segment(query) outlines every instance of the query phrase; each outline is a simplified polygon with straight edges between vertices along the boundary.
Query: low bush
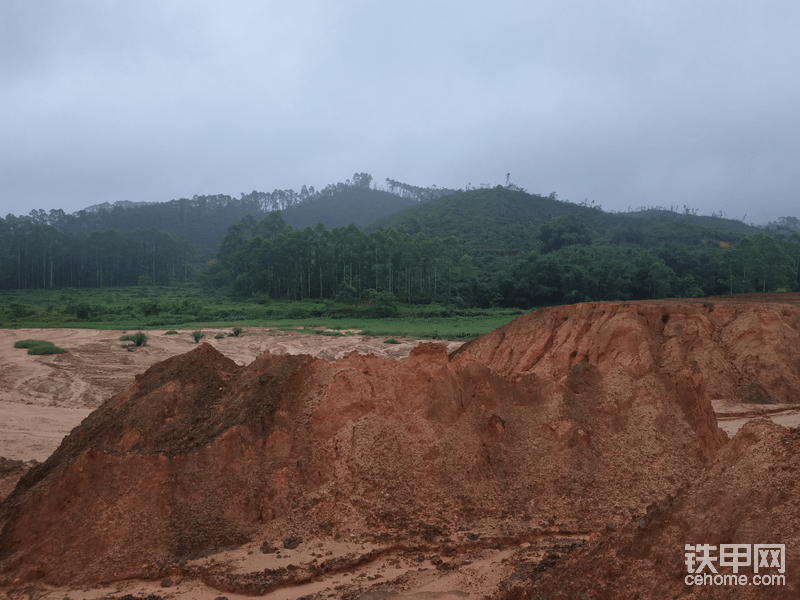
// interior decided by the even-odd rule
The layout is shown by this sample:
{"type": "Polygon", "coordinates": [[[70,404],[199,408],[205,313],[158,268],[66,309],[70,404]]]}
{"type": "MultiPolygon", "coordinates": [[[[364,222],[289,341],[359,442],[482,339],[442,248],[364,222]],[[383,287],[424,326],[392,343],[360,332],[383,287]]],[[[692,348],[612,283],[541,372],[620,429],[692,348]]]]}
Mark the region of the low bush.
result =
{"type": "Polygon", "coordinates": [[[195,343],[199,343],[200,339],[201,339],[206,336],[205,335],[205,334],[198,330],[196,330],[192,332],[192,338],[194,339],[195,343]]]}
{"type": "Polygon", "coordinates": [[[7,310],[10,315],[15,319],[19,319],[31,316],[35,314],[35,311],[28,308],[28,306],[22,303],[18,302],[11,302],[8,306],[7,310]]]}
{"type": "Polygon", "coordinates": [[[138,347],[146,345],[147,337],[143,332],[138,332],[135,334],[130,334],[124,335],[120,337],[120,341],[132,341],[134,346],[138,347]]]}
{"type": "Polygon", "coordinates": [[[68,350],[56,346],[50,341],[28,339],[15,342],[14,347],[17,348],[28,348],[28,355],[42,355],[67,353],[68,350]]]}
{"type": "Polygon", "coordinates": [[[164,335],[173,335],[178,334],[178,331],[174,330],[168,330],[170,331],[166,331],[164,335]]]}

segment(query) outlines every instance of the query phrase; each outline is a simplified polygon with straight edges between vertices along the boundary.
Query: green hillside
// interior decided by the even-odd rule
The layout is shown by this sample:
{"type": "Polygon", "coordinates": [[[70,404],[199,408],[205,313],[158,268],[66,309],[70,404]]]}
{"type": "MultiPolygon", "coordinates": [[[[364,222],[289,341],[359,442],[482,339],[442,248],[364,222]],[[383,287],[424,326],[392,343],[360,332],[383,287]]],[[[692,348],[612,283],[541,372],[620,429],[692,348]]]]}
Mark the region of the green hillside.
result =
{"type": "Polygon", "coordinates": [[[614,243],[632,243],[648,248],[654,248],[670,242],[698,246],[704,238],[732,243],[745,236],[759,233],[760,229],[735,220],[676,212],[663,209],[650,209],[627,213],[607,213],[596,207],[559,201],[554,193],[546,197],[507,187],[499,186],[458,192],[379,219],[373,228],[404,228],[412,235],[422,232],[431,237],[435,236],[446,237],[452,235],[461,241],[466,252],[478,260],[499,256],[512,255],[534,248],[541,240],[536,238],[542,233],[539,228],[549,223],[553,227],[566,220],[586,229],[594,241],[605,240],[614,243]]]}
{"type": "Polygon", "coordinates": [[[558,201],[553,197],[545,197],[503,187],[497,187],[458,192],[379,219],[374,227],[379,229],[405,227],[412,236],[421,231],[430,237],[446,237],[453,235],[462,241],[465,252],[476,258],[487,256],[520,252],[525,249],[530,233],[531,226],[543,223],[553,217],[579,214],[602,219],[606,213],[593,214],[592,209],[558,201]]]}

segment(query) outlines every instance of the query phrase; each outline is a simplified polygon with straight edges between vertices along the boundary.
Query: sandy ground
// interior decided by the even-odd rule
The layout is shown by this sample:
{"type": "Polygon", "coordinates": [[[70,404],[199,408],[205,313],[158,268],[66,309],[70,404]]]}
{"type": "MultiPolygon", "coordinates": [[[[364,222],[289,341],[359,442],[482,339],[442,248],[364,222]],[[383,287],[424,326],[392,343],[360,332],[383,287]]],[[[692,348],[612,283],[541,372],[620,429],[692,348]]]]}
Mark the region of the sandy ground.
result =
{"type": "Polygon", "coordinates": [[[356,541],[344,542],[317,542],[302,544],[295,550],[264,554],[257,544],[249,544],[235,550],[224,551],[190,562],[188,566],[204,571],[203,577],[175,577],[153,580],[126,580],[94,588],[81,587],[23,586],[6,590],[8,598],[61,600],[65,598],[91,600],[131,596],[144,599],[154,596],[174,600],[216,600],[222,597],[232,600],[244,600],[254,596],[216,589],[205,582],[213,583],[214,572],[257,573],[266,569],[290,568],[333,558],[352,557],[364,560],[358,566],[334,573],[322,579],[315,579],[271,591],[258,597],[270,600],[314,600],[326,598],[353,598],[359,600],[381,600],[404,599],[420,600],[483,599],[505,581],[514,577],[520,563],[534,565],[552,553],[561,553],[577,543],[582,543],[583,537],[553,533],[533,537],[514,546],[507,546],[490,539],[456,546],[450,555],[442,555],[420,549],[398,551],[356,541]]]}
{"type": "Polygon", "coordinates": [[[748,421],[755,418],[767,418],[778,424],[788,428],[800,427],[800,407],[793,405],[769,404],[771,405],[737,403],[732,401],[716,400],[712,402],[716,415],[719,427],[731,437],[748,421]]]}

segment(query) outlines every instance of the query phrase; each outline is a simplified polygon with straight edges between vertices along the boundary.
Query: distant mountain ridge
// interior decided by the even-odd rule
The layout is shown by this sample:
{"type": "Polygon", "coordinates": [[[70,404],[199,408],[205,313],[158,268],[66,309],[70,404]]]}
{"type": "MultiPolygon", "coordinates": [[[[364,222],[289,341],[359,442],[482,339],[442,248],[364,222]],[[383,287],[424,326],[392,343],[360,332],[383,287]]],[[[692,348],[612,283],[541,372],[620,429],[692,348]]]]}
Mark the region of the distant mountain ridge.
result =
{"type": "MultiPolygon", "coordinates": [[[[141,202],[123,201],[93,205],[69,215],[60,209],[48,211],[34,210],[22,218],[41,225],[50,225],[72,232],[116,229],[123,231],[155,227],[188,240],[197,247],[201,258],[208,259],[215,255],[220,241],[231,226],[250,214],[258,221],[277,210],[289,226],[302,229],[321,223],[328,229],[355,224],[362,228],[375,229],[404,227],[412,234],[423,232],[430,236],[455,236],[461,239],[468,253],[478,257],[488,249],[491,254],[520,251],[525,246],[531,227],[540,225],[553,218],[574,215],[584,221],[595,236],[607,236],[613,230],[632,230],[647,228],[646,223],[658,220],[690,224],[703,228],[719,228],[742,235],[754,234],[760,229],[739,221],[716,216],[699,215],[687,208],[684,213],[658,208],[648,208],[626,213],[610,213],[586,204],[576,204],[559,200],[555,193],[545,196],[530,193],[513,185],[457,190],[444,188],[415,186],[387,178],[384,189],[379,188],[368,173],[356,173],[344,183],[330,184],[320,191],[303,186],[299,193],[291,189],[268,192],[253,191],[238,198],[223,194],[195,196],[162,202],[141,202]]],[[[797,222],[794,217],[782,218],[781,223],[797,222]]]]}
{"type": "Polygon", "coordinates": [[[123,201],[93,205],[69,215],[60,209],[48,211],[34,210],[22,218],[39,225],[51,225],[63,230],[74,232],[86,232],[115,229],[125,231],[155,227],[188,240],[197,247],[201,258],[207,260],[215,255],[220,241],[230,226],[240,221],[249,214],[259,221],[273,212],[280,211],[285,222],[295,228],[315,227],[320,221],[327,229],[354,224],[364,227],[385,216],[455,191],[444,188],[423,188],[387,179],[386,189],[378,189],[369,173],[357,173],[343,183],[330,184],[321,190],[303,186],[299,193],[291,189],[268,192],[252,191],[237,198],[224,194],[195,196],[162,202],[139,202],[123,201]]]}

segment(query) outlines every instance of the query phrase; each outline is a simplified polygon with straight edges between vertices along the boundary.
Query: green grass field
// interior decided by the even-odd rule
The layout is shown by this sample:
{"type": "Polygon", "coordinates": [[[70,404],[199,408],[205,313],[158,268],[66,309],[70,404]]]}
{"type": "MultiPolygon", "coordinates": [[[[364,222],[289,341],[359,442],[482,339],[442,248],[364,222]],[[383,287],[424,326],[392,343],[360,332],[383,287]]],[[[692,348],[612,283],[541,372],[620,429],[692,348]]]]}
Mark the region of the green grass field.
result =
{"type": "Polygon", "coordinates": [[[273,301],[257,303],[229,300],[222,296],[209,295],[196,286],[146,287],[8,291],[0,292],[0,328],[78,328],[136,330],[161,329],[189,330],[224,327],[272,327],[303,330],[317,334],[321,328],[339,331],[356,330],[366,335],[450,339],[470,339],[503,325],[524,312],[518,309],[475,309],[436,304],[424,305],[397,304],[376,306],[356,306],[328,301],[273,301]]]}

